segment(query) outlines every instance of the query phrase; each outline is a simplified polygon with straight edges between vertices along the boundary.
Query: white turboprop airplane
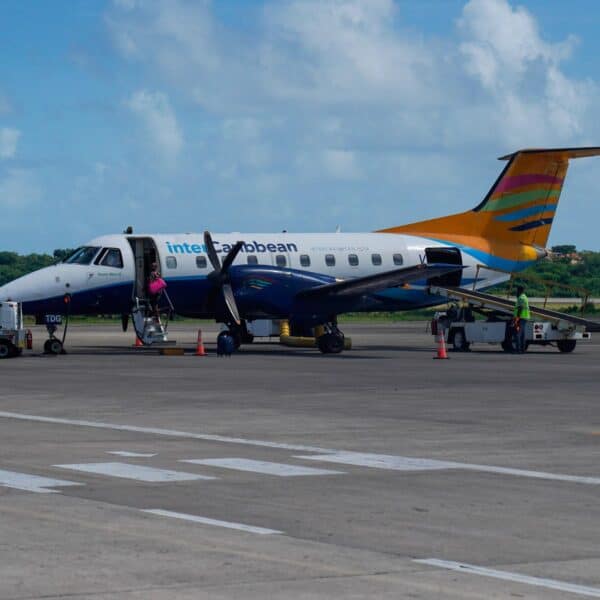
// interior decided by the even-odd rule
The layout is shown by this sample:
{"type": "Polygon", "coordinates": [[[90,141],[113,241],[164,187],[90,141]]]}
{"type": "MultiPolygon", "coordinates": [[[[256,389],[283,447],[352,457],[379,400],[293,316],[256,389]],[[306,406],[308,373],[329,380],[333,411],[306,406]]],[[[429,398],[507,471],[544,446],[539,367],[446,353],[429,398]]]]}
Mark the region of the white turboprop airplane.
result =
{"type": "MultiPolygon", "coordinates": [[[[178,315],[214,319],[227,325],[236,345],[248,338],[245,322],[263,318],[288,319],[297,332],[323,324],[325,333],[318,340],[322,353],[340,352],[343,348],[343,335],[337,327],[336,316],[344,312],[407,310],[439,304],[445,300],[429,291],[429,284],[482,289],[508,279],[510,273],[520,271],[547,255],[545,247],[570,159],[600,155],[599,147],[559,149],[523,150],[500,158],[508,163],[482,202],[474,209],[454,215],[368,233],[296,234],[214,234],[133,234],[108,235],[93,239],[60,263],[26,275],[0,288],[0,300],[21,301],[26,315],[122,314],[125,328],[130,313],[138,336],[147,344],[161,334],[160,323],[153,323],[147,286],[152,263],[157,262],[168,287],[164,302],[168,301],[178,315]]],[[[60,352],[60,345],[51,337],[45,348],[60,352]]]]}

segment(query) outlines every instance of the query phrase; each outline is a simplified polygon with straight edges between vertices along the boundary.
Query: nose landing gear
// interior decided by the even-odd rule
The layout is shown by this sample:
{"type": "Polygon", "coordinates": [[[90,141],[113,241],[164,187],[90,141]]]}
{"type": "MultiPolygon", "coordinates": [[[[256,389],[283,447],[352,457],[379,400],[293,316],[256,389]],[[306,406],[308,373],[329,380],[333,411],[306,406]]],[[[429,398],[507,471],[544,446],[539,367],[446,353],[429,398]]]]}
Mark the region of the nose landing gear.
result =
{"type": "MultiPolygon", "coordinates": [[[[66,354],[64,347],[64,342],[66,335],[68,321],[66,322],[62,340],[58,339],[55,335],[57,328],[57,322],[50,322],[46,321],[46,327],[49,337],[44,344],[44,353],[54,355],[66,354]]],[[[55,317],[57,316],[53,315],[51,316],[55,317]]]]}
{"type": "Polygon", "coordinates": [[[52,355],[62,355],[66,354],[64,347],[68,329],[69,319],[71,304],[71,295],[66,293],[63,299],[65,306],[65,319],[62,339],[58,339],[55,335],[59,325],[62,324],[62,315],[60,314],[45,315],[44,321],[48,334],[49,338],[44,344],[44,353],[52,355]]]}

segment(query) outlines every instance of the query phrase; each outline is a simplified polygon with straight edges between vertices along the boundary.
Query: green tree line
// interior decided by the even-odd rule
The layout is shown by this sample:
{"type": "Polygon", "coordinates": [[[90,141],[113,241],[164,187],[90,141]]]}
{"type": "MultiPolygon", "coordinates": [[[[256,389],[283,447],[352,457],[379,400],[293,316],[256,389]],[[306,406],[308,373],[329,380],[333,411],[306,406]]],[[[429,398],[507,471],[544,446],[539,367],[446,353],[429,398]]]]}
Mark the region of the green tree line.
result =
{"type": "MultiPolygon", "coordinates": [[[[529,297],[543,297],[547,294],[556,297],[582,297],[582,292],[577,290],[585,290],[593,297],[600,297],[600,252],[582,251],[573,258],[573,254],[554,255],[552,260],[547,259],[539,261],[529,268],[522,272],[523,277],[516,276],[513,284],[513,288],[520,283],[524,286],[529,297]],[[570,290],[562,286],[567,286],[574,289],[570,290]],[[541,282],[549,282],[548,286],[541,282]]],[[[493,289],[491,293],[506,293],[510,284],[504,284],[493,289]]]]}

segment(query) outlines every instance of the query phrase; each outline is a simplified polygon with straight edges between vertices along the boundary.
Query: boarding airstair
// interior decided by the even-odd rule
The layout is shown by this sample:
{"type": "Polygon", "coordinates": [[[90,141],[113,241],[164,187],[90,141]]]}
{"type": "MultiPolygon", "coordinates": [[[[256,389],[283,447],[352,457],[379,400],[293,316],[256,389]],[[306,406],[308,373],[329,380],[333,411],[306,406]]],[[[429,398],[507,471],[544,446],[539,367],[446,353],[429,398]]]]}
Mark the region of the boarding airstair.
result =
{"type": "Polygon", "coordinates": [[[174,307],[166,291],[163,291],[158,309],[158,316],[154,314],[150,302],[146,299],[134,298],[134,304],[132,310],[132,321],[137,338],[145,345],[165,345],[169,344],[168,335],[168,324],[174,313],[174,307]]]}
{"type": "MultiPolygon", "coordinates": [[[[494,311],[511,315],[514,308],[514,302],[508,299],[478,291],[448,286],[431,286],[429,290],[431,294],[438,295],[446,299],[450,302],[465,302],[475,310],[494,311]]],[[[579,316],[564,313],[540,307],[529,305],[531,315],[545,321],[549,321],[559,330],[583,329],[589,332],[600,332],[600,322],[591,321],[579,316]]]]}

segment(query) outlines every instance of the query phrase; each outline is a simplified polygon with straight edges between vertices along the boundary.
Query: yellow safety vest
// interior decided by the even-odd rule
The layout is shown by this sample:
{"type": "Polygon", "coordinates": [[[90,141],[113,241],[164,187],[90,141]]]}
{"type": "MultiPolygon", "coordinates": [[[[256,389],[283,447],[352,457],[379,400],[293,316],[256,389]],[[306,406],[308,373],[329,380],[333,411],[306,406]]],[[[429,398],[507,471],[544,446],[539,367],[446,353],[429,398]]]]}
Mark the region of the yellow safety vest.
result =
{"type": "Polygon", "coordinates": [[[529,303],[527,296],[523,293],[518,296],[515,306],[514,311],[514,316],[518,316],[525,320],[529,320],[531,316],[530,314],[529,303]],[[520,316],[519,313],[519,308],[520,310],[520,316]]]}

